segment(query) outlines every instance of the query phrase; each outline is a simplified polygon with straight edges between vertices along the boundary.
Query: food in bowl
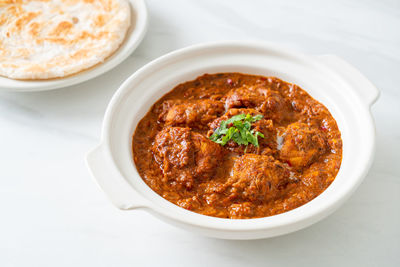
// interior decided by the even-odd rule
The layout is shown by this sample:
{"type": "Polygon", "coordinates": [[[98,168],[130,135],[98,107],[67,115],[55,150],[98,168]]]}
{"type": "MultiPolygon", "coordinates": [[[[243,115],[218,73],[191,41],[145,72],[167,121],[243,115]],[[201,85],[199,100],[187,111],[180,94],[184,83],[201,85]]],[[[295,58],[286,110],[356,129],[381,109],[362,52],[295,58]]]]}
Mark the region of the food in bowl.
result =
{"type": "Polygon", "coordinates": [[[180,84],[156,102],[138,124],[133,136],[132,146],[135,165],[144,182],[162,197],[183,208],[205,215],[223,218],[245,219],[271,216],[294,209],[312,200],[324,191],[334,180],[340,168],[342,157],[342,144],[341,135],[336,122],[326,107],[314,99],[298,86],[276,78],[237,73],[204,74],[194,80],[180,84]]]}
{"type": "Polygon", "coordinates": [[[127,0],[112,0],[104,1],[82,0],[53,0],[49,1],[29,0],[0,2],[0,36],[2,36],[0,44],[0,75],[13,79],[38,80],[65,77],[86,70],[102,62],[116,51],[124,40],[131,21],[129,4],[127,0]]]}

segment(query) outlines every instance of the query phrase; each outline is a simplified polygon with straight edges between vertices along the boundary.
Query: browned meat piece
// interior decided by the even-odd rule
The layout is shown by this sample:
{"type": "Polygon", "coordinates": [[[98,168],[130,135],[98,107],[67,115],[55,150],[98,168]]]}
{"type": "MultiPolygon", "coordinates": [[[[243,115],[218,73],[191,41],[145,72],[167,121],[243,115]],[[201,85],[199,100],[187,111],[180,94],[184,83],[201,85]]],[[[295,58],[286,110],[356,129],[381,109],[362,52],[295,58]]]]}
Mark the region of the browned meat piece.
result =
{"type": "Polygon", "coordinates": [[[163,183],[171,182],[179,184],[189,189],[194,185],[195,179],[205,180],[209,178],[214,174],[215,168],[222,159],[223,155],[223,151],[220,146],[198,133],[192,132],[189,128],[173,127],[168,127],[158,133],[153,144],[152,149],[156,161],[160,166],[163,172],[163,183]]]}
{"type": "MultiPolygon", "coordinates": [[[[264,138],[259,137],[259,147],[256,147],[251,144],[247,147],[243,145],[239,145],[233,141],[229,141],[224,147],[239,154],[243,154],[246,148],[246,153],[260,154],[262,150],[266,147],[273,149],[277,148],[276,147],[276,132],[272,120],[262,119],[253,124],[253,130],[261,132],[264,136],[264,138]]],[[[227,111],[224,115],[216,119],[209,124],[210,129],[206,135],[211,136],[214,132],[220,125],[223,120],[227,120],[232,117],[236,115],[245,114],[249,114],[253,116],[263,114],[255,109],[242,109],[232,108],[227,111]]]]}
{"type": "Polygon", "coordinates": [[[264,102],[268,94],[268,88],[261,86],[243,86],[236,89],[231,90],[226,96],[225,105],[227,109],[235,107],[244,108],[259,108],[264,102]]]}
{"type": "Polygon", "coordinates": [[[163,172],[163,182],[166,183],[172,180],[190,189],[193,186],[194,178],[191,172],[190,166],[193,166],[194,162],[194,152],[191,148],[190,128],[167,128],[158,133],[153,144],[152,149],[156,160],[163,172]]]}
{"type": "Polygon", "coordinates": [[[272,119],[273,121],[280,122],[290,115],[291,113],[289,108],[284,99],[280,94],[279,92],[275,91],[269,90],[266,98],[260,108],[261,112],[264,114],[265,118],[272,119]]]}
{"type": "Polygon", "coordinates": [[[207,179],[211,177],[214,173],[216,168],[221,162],[223,155],[223,150],[220,145],[213,142],[209,140],[209,139],[198,133],[192,132],[191,135],[192,142],[195,155],[195,173],[196,177],[203,179],[207,179]]]}
{"type": "Polygon", "coordinates": [[[167,114],[172,107],[179,104],[183,103],[183,100],[179,99],[176,99],[172,100],[166,100],[161,103],[157,103],[153,108],[153,112],[159,114],[158,120],[162,122],[165,122],[167,114]]]}
{"type": "Polygon", "coordinates": [[[161,112],[160,119],[161,121],[165,121],[165,124],[169,126],[184,126],[199,129],[203,129],[207,128],[207,124],[211,121],[215,119],[220,115],[224,113],[225,109],[223,103],[219,101],[206,99],[202,100],[194,100],[189,102],[174,104],[176,105],[166,104],[168,110],[165,114],[161,112]]]}
{"type": "Polygon", "coordinates": [[[275,91],[263,86],[257,85],[259,86],[244,86],[230,91],[227,95],[225,102],[225,106],[227,109],[236,107],[239,108],[253,108],[263,113],[267,119],[271,119],[275,121],[279,122],[284,119],[284,115],[288,112],[288,106],[285,102],[283,98],[278,91],[275,91]]]}
{"type": "Polygon", "coordinates": [[[315,159],[326,151],[326,141],[324,136],[320,130],[316,128],[311,127],[304,123],[297,123],[290,124],[286,129],[283,135],[283,142],[282,147],[280,153],[280,158],[284,161],[295,168],[300,168],[305,167],[312,163],[315,159]]]}
{"type": "Polygon", "coordinates": [[[232,174],[227,183],[231,185],[230,194],[229,198],[234,199],[238,198],[244,200],[254,202],[265,202],[278,197],[282,188],[289,182],[290,172],[284,165],[270,156],[250,154],[245,154],[237,159],[234,165],[232,174]]]}

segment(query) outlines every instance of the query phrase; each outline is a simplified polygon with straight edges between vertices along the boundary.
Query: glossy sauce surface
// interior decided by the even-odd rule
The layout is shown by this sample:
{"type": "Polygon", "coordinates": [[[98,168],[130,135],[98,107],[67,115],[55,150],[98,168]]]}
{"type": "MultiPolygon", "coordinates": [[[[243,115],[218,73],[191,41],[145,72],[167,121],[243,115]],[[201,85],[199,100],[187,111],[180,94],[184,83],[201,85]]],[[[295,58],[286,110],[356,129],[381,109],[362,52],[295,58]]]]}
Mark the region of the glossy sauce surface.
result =
{"type": "Polygon", "coordinates": [[[341,135],[335,120],[326,107],[311,97],[299,87],[276,78],[234,73],[204,74],[195,80],[180,84],[154,104],[148,113],[139,123],[135,131],[132,144],[134,160],[139,173],[148,186],[164,198],[183,208],[206,215],[225,218],[239,219],[265,217],[291,210],[308,202],[324,191],[334,180],[339,170],[342,158],[342,144],[341,135]],[[208,139],[223,121],[240,114],[263,115],[263,118],[252,125],[252,129],[261,132],[265,138],[258,138],[259,146],[250,145],[239,145],[231,140],[223,146],[208,139]]]}

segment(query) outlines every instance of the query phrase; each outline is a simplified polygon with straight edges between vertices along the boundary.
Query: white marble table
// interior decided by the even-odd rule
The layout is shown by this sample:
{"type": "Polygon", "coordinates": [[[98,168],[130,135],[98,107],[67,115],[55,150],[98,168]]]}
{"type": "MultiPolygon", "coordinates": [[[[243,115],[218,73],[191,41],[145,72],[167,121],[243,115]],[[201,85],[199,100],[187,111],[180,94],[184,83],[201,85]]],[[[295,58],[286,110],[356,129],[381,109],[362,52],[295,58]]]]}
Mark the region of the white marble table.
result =
{"type": "Polygon", "coordinates": [[[0,94],[0,266],[224,266],[242,266],[246,263],[259,266],[400,266],[400,17],[400,0],[372,1],[341,0],[323,1],[300,1],[180,0],[149,0],[150,23],[149,31],[143,42],[134,54],[114,70],[100,77],[77,86],[49,92],[16,94],[10,93],[0,94]],[[381,97],[372,110],[377,126],[377,148],[375,161],[367,178],[351,199],[330,217],[302,231],[272,239],[253,241],[228,241],[205,238],[172,227],[142,211],[122,212],[113,207],[91,179],[84,162],[85,153],[98,143],[103,114],[110,98],[123,80],[145,63],[169,51],[200,42],[227,39],[249,40],[254,39],[273,41],[302,52],[314,54],[332,53],[341,56],[356,66],[381,89],[381,97]]]}

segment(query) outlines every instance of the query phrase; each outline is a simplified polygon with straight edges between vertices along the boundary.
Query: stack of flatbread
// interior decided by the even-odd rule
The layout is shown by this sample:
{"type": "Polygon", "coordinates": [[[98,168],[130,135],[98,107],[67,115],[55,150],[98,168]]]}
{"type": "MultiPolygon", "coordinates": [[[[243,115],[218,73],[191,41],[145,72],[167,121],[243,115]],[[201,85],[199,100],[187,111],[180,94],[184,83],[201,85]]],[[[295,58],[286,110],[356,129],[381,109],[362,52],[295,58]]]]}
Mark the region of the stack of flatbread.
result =
{"type": "Polygon", "coordinates": [[[0,0],[0,75],[15,79],[47,79],[63,77],[80,72],[102,62],[116,51],[123,41],[130,25],[130,7],[127,0],[0,0]]]}

